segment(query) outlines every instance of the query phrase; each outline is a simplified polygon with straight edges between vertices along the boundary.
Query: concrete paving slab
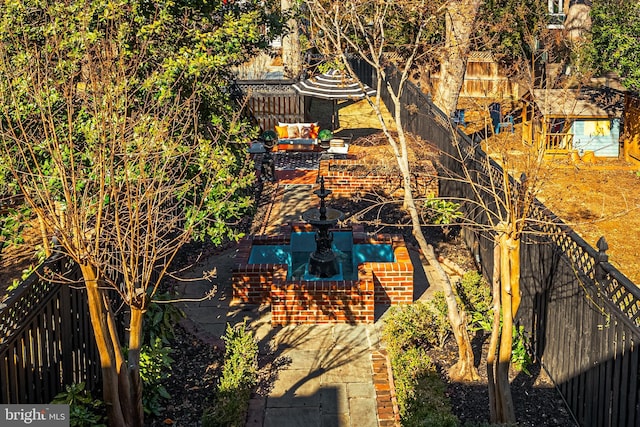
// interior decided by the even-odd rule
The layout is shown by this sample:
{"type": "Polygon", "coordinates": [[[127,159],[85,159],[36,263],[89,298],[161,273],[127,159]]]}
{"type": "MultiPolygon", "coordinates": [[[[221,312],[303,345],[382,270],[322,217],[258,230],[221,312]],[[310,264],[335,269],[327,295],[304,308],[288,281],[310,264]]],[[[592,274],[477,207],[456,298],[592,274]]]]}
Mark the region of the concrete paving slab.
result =
{"type": "Polygon", "coordinates": [[[349,411],[349,401],[347,391],[347,385],[343,383],[339,383],[327,384],[323,383],[320,392],[320,403],[323,415],[326,414],[343,414],[348,415],[349,411]]]}
{"type": "Polygon", "coordinates": [[[347,384],[347,393],[349,398],[375,398],[375,390],[373,385],[371,381],[365,381],[363,382],[352,382],[347,384]]]}
{"type": "Polygon", "coordinates": [[[302,347],[310,350],[325,349],[334,345],[334,341],[331,332],[332,326],[326,325],[294,325],[280,328],[274,337],[274,343],[277,347],[282,349],[294,347],[302,347]]]}
{"type": "Polygon", "coordinates": [[[350,419],[348,414],[322,414],[321,425],[323,427],[351,427],[350,419]]]}
{"type": "Polygon", "coordinates": [[[309,372],[302,370],[290,370],[288,369],[280,372],[267,399],[267,407],[283,407],[290,406],[294,407],[301,406],[319,406],[320,399],[319,395],[321,384],[319,372],[309,372]]]}
{"type": "Polygon", "coordinates": [[[348,348],[362,347],[369,348],[372,343],[372,335],[375,336],[375,330],[372,325],[335,325],[332,329],[332,335],[337,347],[350,347],[348,348]]]}
{"type": "Polygon", "coordinates": [[[372,374],[371,367],[367,365],[367,367],[350,364],[344,364],[342,366],[327,370],[322,376],[323,383],[348,382],[361,382],[371,380],[372,374]]]}
{"type": "Polygon", "coordinates": [[[291,362],[287,369],[306,370],[309,372],[316,370],[321,367],[318,365],[319,349],[311,350],[303,349],[296,347],[286,349],[280,353],[281,357],[289,358],[291,362]]]}
{"type": "Polygon", "coordinates": [[[368,398],[351,398],[349,401],[351,426],[356,427],[378,427],[377,412],[376,404],[375,400],[368,398]]]}
{"type": "Polygon", "coordinates": [[[368,367],[370,364],[370,352],[368,348],[352,349],[329,348],[319,353],[319,365],[327,369],[334,369],[346,365],[357,367],[368,367]]]}
{"type": "Polygon", "coordinates": [[[290,408],[267,408],[265,414],[264,427],[321,427],[321,417],[319,407],[292,407],[290,408]]]}
{"type": "Polygon", "coordinates": [[[299,185],[295,184],[290,184],[281,189],[281,203],[275,206],[270,216],[270,224],[266,231],[271,231],[275,230],[277,226],[291,222],[301,222],[303,212],[318,203],[317,198],[312,192],[312,185],[303,184],[299,185]]]}

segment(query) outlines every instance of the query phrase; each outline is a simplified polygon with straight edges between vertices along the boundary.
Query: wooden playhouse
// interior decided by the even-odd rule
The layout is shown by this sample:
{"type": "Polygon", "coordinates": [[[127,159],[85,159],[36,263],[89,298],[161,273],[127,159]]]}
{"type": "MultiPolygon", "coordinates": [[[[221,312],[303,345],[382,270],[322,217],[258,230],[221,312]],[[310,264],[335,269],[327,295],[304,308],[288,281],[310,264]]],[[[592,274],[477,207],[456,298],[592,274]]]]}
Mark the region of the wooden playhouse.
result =
{"type": "Polygon", "coordinates": [[[618,158],[620,154],[621,121],[624,104],[624,96],[621,92],[611,89],[539,89],[527,92],[523,97],[522,120],[522,135],[523,143],[544,149],[545,156],[568,155],[575,152],[581,157],[585,155],[604,158],[618,158]]]}

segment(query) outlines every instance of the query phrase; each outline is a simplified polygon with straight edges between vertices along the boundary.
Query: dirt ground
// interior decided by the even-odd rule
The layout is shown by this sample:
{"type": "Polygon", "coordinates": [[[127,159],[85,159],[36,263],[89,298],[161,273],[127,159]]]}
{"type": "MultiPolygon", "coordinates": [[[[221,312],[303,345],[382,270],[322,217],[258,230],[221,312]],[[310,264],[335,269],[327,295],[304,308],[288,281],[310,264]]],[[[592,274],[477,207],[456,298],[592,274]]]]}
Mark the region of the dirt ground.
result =
{"type": "MultiPolygon", "coordinates": [[[[609,246],[609,262],[635,283],[640,283],[640,248],[637,243],[640,238],[640,165],[634,166],[617,159],[597,159],[593,164],[564,158],[547,159],[534,172],[540,181],[537,187],[538,199],[566,223],[570,225],[586,242],[595,248],[599,237],[604,236],[609,246]]],[[[489,136],[483,143],[484,151],[504,153],[510,165],[508,168],[514,176],[519,176],[524,164],[534,165],[538,152],[522,144],[521,127],[516,115],[515,132],[489,136]]],[[[346,103],[339,110],[342,127],[337,134],[358,134],[358,129],[367,129],[365,133],[360,132],[371,145],[379,145],[372,141],[370,136],[379,125],[369,106],[363,100],[356,103],[346,103]]],[[[468,125],[461,129],[469,135],[479,134],[490,121],[488,113],[489,100],[464,100],[458,105],[467,109],[465,119],[468,125]]],[[[517,104],[506,103],[502,106],[505,111],[517,110],[517,104]]],[[[350,151],[365,157],[363,150],[367,147],[356,146],[350,151]]],[[[378,156],[391,155],[390,150],[381,146],[378,156]]],[[[420,152],[425,148],[418,146],[416,150],[420,152]]]]}
{"type": "Polygon", "coordinates": [[[638,245],[640,234],[640,174],[635,171],[620,169],[597,169],[597,165],[580,167],[559,167],[550,170],[549,179],[544,185],[538,198],[556,214],[569,224],[588,243],[595,248],[599,237],[604,236],[609,246],[609,262],[635,283],[640,283],[640,249],[638,245]]]}
{"type": "MultiPolygon", "coordinates": [[[[504,154],[510,172],[517,177],[524,170],[529,175],[534,174],[539,180],[535,187],[540,201],[572,228],[594,249],[599,238],[604,236],[609,246],[609,262],[635,283],[640,283],[640,249],[636,243],[640,235],[640,165],[633,165],[621,159],[607,159],[601,158],[586,162],[579,158],[561,157],[550,158],[539,164],[537,160],[538,150],[523,144],[517,105],[503,102],[503,110],[516,112],[515,131],[492,135],[481,144],[486,152],[504,154]]],[[[471,136],[480,130],[489,119],[486,101],[461,100],[462,106],[468,109],[467,117],[468,125],[461,129],[471,136]]]]}

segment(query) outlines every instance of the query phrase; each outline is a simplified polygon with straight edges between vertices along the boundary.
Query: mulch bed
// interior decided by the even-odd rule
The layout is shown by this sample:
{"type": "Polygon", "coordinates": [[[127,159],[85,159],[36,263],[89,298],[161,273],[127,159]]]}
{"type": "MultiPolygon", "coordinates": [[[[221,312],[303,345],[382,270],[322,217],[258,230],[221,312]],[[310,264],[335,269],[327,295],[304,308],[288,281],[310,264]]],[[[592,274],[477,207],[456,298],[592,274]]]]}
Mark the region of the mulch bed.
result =
{"type": "MultiPolygon", "coordinates": [[[[451,382],[447,374],[448,370],[457,360],[457,348],[454,338],[450,337],[442,349],[433,348],[426,351],[439,368],[443,380],[448,384],[447,393],[451,401],[453,412],[463,424],[473,425],[487,423],[489,419],[489,407],[487,381],[486,358],[489,335],[480,332],[471,338],[480,380],[472,383],[451,382]]],[[[512,395],[516,411],[516,418],[520,427],[568,427],[576,425],[553,383],[538,363],[528,367],[529,374],[512,370],[510,374],[512,395]]],[[[368,195],[358,199],[338,199],[331,206],[345,211],[349,219],[363,223],[367,231],[382,233],[401,234],[410,246],[416,245],[407,215],[398,209],[398,203],[381,204],[379,208],[362,213],[372,200],[382,203],[384,195],[368,195]],[[401,228],[393,224],[402,224],[401,228]]],[[[459,234],[460,229],[456,227],[445,237],[441,228],[437,227],[423,227],[423,232],[428,242],[432,244],[436,253],[454,262],[467,271],[475,270],[476,266],[471,254],[459,234]]]]}

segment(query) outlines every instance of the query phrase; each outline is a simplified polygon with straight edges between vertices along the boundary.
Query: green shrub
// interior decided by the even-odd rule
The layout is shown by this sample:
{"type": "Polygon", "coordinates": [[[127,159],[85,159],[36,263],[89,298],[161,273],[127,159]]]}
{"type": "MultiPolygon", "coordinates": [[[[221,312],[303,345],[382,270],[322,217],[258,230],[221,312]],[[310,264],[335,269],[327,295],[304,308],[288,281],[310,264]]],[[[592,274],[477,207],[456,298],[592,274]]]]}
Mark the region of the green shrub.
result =
{"type": "Polygon", "coordinates": [[[463,214],[460,210],[460,204],[447,200],[437,198],[433,195],[429,195],[424,202],[423,207],[423,214],[429,223],[440,225],[443,233],[445,237],[448,237],[451,231],[451,225],[456,223],[459,219],[463,217],[463,214]]]}
{"type": "Polygon", "coordinates": [[[70,427],[107,427],[104,423],[105,407],[104,402],[98,399],[94,399],[89,392],[85,388],[85,382],[65,386],[65,391],[57,394],[51,404],[66,404],[70,405],[69,413],[70,417],[70,427]]]}
{"type": "Polygon", "coordinates": [[[416,347],[412,347],[403,351],[390,354],[391,358],[391,363],[394,376],[394,383],[396,391],[401,415],[406,416],[408,404],[415,400],[416,392],[415,387],[418,379],[427,375],[431,371],[435,371],[436,368],[429,357],[422,348],[416,347]]]}
{"type": "Polygon", "coordinates": [[[491,290],[481,274],[475,271],[471,271],[466,273],[456,285],[455,288],[459,303],[468,315],[469,325],[473,330],[486,330],[490,331],[493,319],[492,301],[491,290]]]}
{"type": "Polygon", "coordinates": [[[433,327],[438,338],[438,348],[443,348],[447,338],[451,335],[452,331],[451,324],[448,317],[448,308],[444,292],[438,291],[434,293],[432,299],[428,303],[435,315],[432,327],[433,327]]]}
{"type": "Polygon", "coordinates": [[[223,339],[226,345],[225,358],[220,381],[213,405],[205,410],[202,419],[202,427],[239,427],[244,426],[247,410],[252,390],[257,380],[258,362],[257,364],[258,347],[253,335],[247,328],[245,322],[232,327],[228,325],[223,339]]]}
{"type": "Polygon", "coordinates": [[[383,329],[383,336],[390,356],[401,419],[403,426],[421,426],[446,427],[458,425],[458,419],[452,414],[449,401],[445,394],[445,386],[435,366],[427,354],[425,348],[441,343],[450,331],[444,294],[440,292],[435,294],[430,302],[418,302],[405,306],[393,308],[385,322],[383,329]]]}
{"type": "Polygon", "coordinates": [[[445,394],[445,385],[441,379],[434,364],[423,349],[414,347],[403,352],[391,355],[394,380],[402,424],[404,426],[416,426],[445,427],[458,425],[458,420],[452,413],[449,401],[445,394]]]}
{"type": "Polygon", "coordinates": [[[423,206],[425,210],[425,214],[430,223],[441,225],[449,225],[457,221],[458,219],[463,217],[463,214],[460,210],[460,204],[451,201],[438,198],[433,195],[429,195],[425,200],[423,206]]]}
{"type": "Polygon", "coordinates": [[[159,415],[162,408],[162,401],[171,397],[167,390],[162,384],[163,381],[171,376],[171,365],[174,361],[170,356],[172,349],[163,345],[161,338],[157,337],[152,345],[144,345],[141,350],[140,357],[140,374],[143,385],[143,409],[146,414],[150,414],[159,415]]]}
{"type": "MultiPolygon", "coordinates": [[[[468,315],[470,320],[470,329],[474,331],[481,330],[490,334],[493,326],[493,316],[491,291],[488,285],[482,276],[476,272],[469,272],[463,276],[462,280],[456,286],[456,291],[458,298],[468,315]]],[[[511,361],[516,369],[528,374],[527,368],[532,362],[527,346],[527,339],[523,326],[517,327],[514,326],[512,334],[513,341],[512,348],[512,357],[511,361]]],[[[502,314],[500,320],[502,325],[502,314]]]]}
{"type": "MultiPolygon", "coordinates": [[[[168,344],[174,337],[174,325],[185,317],[185,313],[173,304],[169,303],[152,303],[148,305],[144,320],[144,343],[152,343],[156,341],[156,338],[160,338],[164,344],[168,344]]],[[[153,299],[160,300],[172,300],[174,296],[166,292],[155,295],[153,299]]]]}
{"type": "Polygon", "coordinates": [[[388,346],[401,350],[409,348],[422,346],[431,347],[442,347],[451,330],[447,319],[446,302],[443,311],[442,302],[445,298],[443,293],[440,299],[436,298],[432,301],[426,302],[418,301],[409,305],[392,307],[383,329],[383,336],[388,346]]]}
{"type": "Polygon", "coordinates": [[[516,369],[530,375],[528,368],[533,362],[528,350],[528,339],[525,333],[524,327],[522,326],[517,327],[514,325],[512,333],[512,356],[511,361],[515,369],[516,369]]]}

